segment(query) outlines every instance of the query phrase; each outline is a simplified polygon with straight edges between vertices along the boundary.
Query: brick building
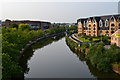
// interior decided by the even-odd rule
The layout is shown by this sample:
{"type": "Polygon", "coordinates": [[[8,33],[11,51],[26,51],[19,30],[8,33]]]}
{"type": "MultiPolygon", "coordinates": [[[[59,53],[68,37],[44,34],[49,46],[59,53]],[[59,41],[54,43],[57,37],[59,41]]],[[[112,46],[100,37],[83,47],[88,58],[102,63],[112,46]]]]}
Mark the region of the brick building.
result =
{"type": "Polygon", "coordinates": [[[110,37],[111,35],[112,34],[120,28],[120,14],[116,14],[118,15],[111,15],[101,16],[97,16],[86,18],[81,18],[77,20],[78,28],[78,34],[81,34],[89,36],[95,36],[96,37],[101,35],[108,36],[110,37]]]}
{"type": "Polygon", "coordinates": [[[116,32],[111,35],[111,44],[115,44],[120,47],[120,30],[119,28],[116,32]]]}
{"type": "Polygon", "coordinates": [[[25,24],[29,24],[30,25],[30,29],[36,29],[34,30],[43,29],[41,30],[47,29],[51,27],[51,23],[50,22],[36,21],[31,21],[27,20],[17,21],[6,20],[3,25],[3,26],[7,27],[11,27],[13,25],[25,24]]]}

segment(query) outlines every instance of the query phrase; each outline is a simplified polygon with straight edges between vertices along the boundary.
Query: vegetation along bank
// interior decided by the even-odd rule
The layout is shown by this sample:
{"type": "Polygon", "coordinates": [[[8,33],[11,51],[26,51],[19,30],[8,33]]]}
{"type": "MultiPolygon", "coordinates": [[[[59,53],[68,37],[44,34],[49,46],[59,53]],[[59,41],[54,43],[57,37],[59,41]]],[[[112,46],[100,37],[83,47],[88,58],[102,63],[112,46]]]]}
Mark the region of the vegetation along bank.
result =
{"type": "Polygon", "coordinates": [[[112,72],[114,70],[113,67],[113,65],[115,69],[117,70],[119,69],[115,67],[115,63],[118,67],[120,65],[118,64],[120,61],[120,49],[115,45],[111,45],[110,48],[106,48],[103,46],[105,46],[104,42],[92,43],[91,44],[85,43],[81,43],[79,44],[73,41],[70,37],[66,36],[66,41],[69,47],[71,47],[78,51],[77,55],[78,53],[78,55],[82,53],[82,54],[86,55],[84,57],[85,59],[90,61],[93,66],[94,67],[95,67],[99,70],[105,72],[112,72]]]}
{"type": "Polygon", "coordinates": [[[45,30],[46,31],[40,30],[36,30],[38,31],[33,30],[29,30],[30,28],[31,27],[27,24],[21,24],[17,27],[19,28],[12,28],[14,27],[8,28],[3,27],[2,30],[2,54],[1,52],[2,58],[2,63],[3,63],[1,67],[2,69],[2,79],[5,80],[11,80],[16,77],[17,78],[19,78],[20,79],[22,74],[23,76],[24,74],[23,68],[19,65],[20,60],[21,52],[25,48],[26,44],[31,43],[33,41],[37,40],[39,38],[44,37],[50,35],[57,34],[63,32],[65,32],[67,30],[68,33],[71,34],[74,32],[75,32],[75,28],[76,28],[76,32],[77,31],[77,27],[58,27],[53,28],[45,30]]]}

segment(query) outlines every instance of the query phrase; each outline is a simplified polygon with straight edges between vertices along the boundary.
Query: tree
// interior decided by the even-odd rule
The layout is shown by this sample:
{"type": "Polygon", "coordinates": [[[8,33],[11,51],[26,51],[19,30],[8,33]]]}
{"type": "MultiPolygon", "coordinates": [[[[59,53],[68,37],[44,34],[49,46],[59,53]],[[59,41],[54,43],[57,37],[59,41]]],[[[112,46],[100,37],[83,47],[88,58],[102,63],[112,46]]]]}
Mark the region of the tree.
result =
{"type": "Polygon", "coordinates": [[[16,24],[12,24],[12,28],[14,28],[18,29],[18,25],[16,24]]]}
{"type": "Polygon", "coordinates": [[[19,27],[18,28],[22,30],[29,30],[30,28],[31,27],[27,24],[19,24],[19,27]]]}
{"type": "Polygon", "coordinates": [[[22,68],[17,64],[11,61],[11,60],[10,56],[6,53],[7,54],[3,53],[2,54],[2,76],[3,80],[9,80],[13,77],[16,76],[14,77],[19,77],[21,73],[22,74],[23,73],[22,70],[22,68]]]}

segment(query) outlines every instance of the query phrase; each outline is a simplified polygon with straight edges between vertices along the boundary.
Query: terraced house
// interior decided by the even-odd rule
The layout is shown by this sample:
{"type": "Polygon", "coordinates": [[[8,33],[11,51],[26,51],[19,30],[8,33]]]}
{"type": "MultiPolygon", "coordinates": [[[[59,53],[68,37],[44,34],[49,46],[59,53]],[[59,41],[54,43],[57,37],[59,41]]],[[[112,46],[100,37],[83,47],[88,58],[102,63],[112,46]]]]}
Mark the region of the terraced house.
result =
{"type": "Polygon", "coordinates": [[[116,14],[118,15],[112,15],[98,16],[91,17],[85,18],[81,18],[77,20],[78,28],[78,34],[80,34],[88,36],[93,36],[97,37],[102,35],[106,36],[110,36],[109,37],[116,31],[120,28],[120,14],[116,14]]]}

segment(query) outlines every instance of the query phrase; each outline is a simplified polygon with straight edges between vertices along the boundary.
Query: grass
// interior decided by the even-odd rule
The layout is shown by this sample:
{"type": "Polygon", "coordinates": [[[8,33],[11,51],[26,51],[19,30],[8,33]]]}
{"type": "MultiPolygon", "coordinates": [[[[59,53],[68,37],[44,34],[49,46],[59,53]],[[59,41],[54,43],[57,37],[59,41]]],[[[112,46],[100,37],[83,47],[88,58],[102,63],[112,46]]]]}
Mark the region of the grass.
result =
{"type": "Polygon", "coordinates": [[[82,37],[78,38],[80,41],[85,42],[93,42],[101,40],[100,39],[100,37],[82,37]]]}
{"type": "Polygon", "coordinates": [[[82,37],[81,37],[77,39],[81,40],[79,41],[86,42],[91,42],[91,41],[82,37]]]}

